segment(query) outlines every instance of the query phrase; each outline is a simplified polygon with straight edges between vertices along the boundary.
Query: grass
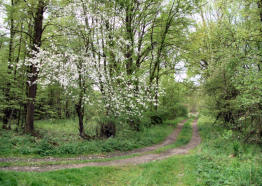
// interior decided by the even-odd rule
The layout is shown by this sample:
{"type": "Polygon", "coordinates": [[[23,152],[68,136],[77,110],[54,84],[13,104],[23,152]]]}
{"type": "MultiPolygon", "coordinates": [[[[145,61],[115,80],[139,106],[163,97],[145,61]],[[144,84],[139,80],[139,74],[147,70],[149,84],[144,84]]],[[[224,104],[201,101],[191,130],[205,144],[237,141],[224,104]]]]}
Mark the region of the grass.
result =
{"type": "Polygon", "coordinates": [[[161,142],[171,133],[176,125],[183,118],[179,118],[173,121],[173,125],[169,125],[165,123],[161,125],[157,125],[150,128],[145,128],[143,131],[137,132],[131,130],[125,129],[114,138],[110,138],[106,140],[99,140],[87,141],[83,140],[77,136],[77,131],[74,131],[73,120],[65,121],[46,121],[38,121],[36,124],[37,129],[45,136],[42,138],[38,138],[14,132],[15,131],[6,131],[0,130],[0,157],[7,157],[13,156],[20,157],[41,157],[48,156],[69,157],[77,155],[99,154],[116,151],[126,151],[147,146],[161,142]]]}
{"type": "MultiPolygon", "coordinates": [[[[8,162],[0,162],[0,167],[13,166],[42,166],[46,165],[63,164],[82,163],[84,163],[92,161],[108,161],[118,159],[131,158],[129,157],[139,156],[145,154],[145,153],[141,154],[137,154],[127,155],[119,157],[105,158],[89,160],[74,160],[69,162],[65,160],[58,160],[54,162],[46,162],[42,161],[34,162],[29,162],[21,160],[22,161],[8,162]]],[[[164,121],[164,123],[163,128],[164,126],[167,130],[164,130],[158,131],[160,135],[164,132],[166,132],[166,134],[168,134],[166,131],[170,129],[172,128],[172,131],[174,127],[175,128],[178,123],[185,119],[186,118],[181,117],[173,120],[168,120],[164,121]],[[168,126],[169,125],[171,126],[168,126]]],[[[49,125],[45,126],[46,128],[44,129],[48,129],[50,130],[54,124],[49,125]]],[[[159,126],[157,127],[153,127],[152,131],[153,130],[157,130],[155,129],[160,127],[159,126]]],[[[38,157],[33,155],[28,157],[38,157]]],[[[59,123],[56,120],[55,124],[59,123]]],[[[150,135],[150,132],[147,134],[150,135]]],[[[70,123],[70,120],[69,122],[66,123],[70,123]]],[[[98,154],[97,154],[98,156],[100,155],[98,154]]],[[[45,120],[44,122],[46,122],[45,120]]],[[[88,155],[87,153],[86,155],[88,155]]],[[[66,124],[65,125],[66,127],[66,124]]],[[[41,156],[40,157],[41,159],[41,156]]]]}
{"type": "Polygon", "coordinates": [[[262,147],[258,145],[246,144],[241,141],[232,131],[226,130],[221,127],[217,126],[211,126],[212,118],[205,117],[201,117],[198,123],[199,125],[199,129],[202,139],[201,150],[197,168],[201,185],[247,185],[262,186],[262,147]],[[236,143],[238,147],[237,153],[236,155],[236,143]]]}
{"type": "Polygon", "coordinates": [[[177,117],[176,119],[170,120],[166,120],[165,119],[164,124],[170,125],[172,125],[176,126],[176,125],[186,119],[184,118],[186,117],[177,117]]]}
{"type": "Polygon", "coordinates": [[[193,120],[194,119],[189,119],[184,125],[181,131],[177,137],[176,141],[174,143],[160,148],[155,151],[157,153],[163,152],[168,150],[171,149],[183,146],[184,145],[185,145],[190,142],[192,135],[192,128],[191,124],[193,120]]]}
{"type": "Polygon", "coordinates": [[[65,134],[69,134],[74,135],[78,133],[78,121],[74,119],[62,119],[58,120],[50,119],[48,120],[39,120],[35,122],[35,128],[39,130],[43,130],[54,133],[58,134],[60,133],[65,134]]]}
{"type": "Polygon", "coordinates": [[[158,162],[149,163],[144,165],[123,167],[87,167],[79,169],[71,169],[51,172],[39,173],[26,173],[4,172],[0,172],[0,181],[1,185],[126,185],[124,184],[133,185],[174,185],[174,183],[192,184],[196,179],[196,175],[193,177],[191,173],[196,165],[196,161],[195,156],[183,156],[182,159],[180,155],[172,158],[158,162]]]}
{"type": "Polygon", "coordinates": [[[69,169],[57,171],[40,173],[34,173],[12,172],[4,171],[0,172],[0,185],[193,185],[208,185],[212,186],[221,185],[229,185],[244,186],[248,185],[261,186],[262,180],[262,150],[261,146],[255,145],[245,144],[238,140],[233,133],[218,126],[211,126],[212,118],[205,117],[201,116],[198,122],[199,131],[202,138],[202,143],[194,150],[190,154],[184,155],[179,155],[166,159],[136,166],[114,167],[87,167],[79,169],[69,169]],[[238,149],[237,155],[233,156],[236,152],[236,145],[238,149]]]}

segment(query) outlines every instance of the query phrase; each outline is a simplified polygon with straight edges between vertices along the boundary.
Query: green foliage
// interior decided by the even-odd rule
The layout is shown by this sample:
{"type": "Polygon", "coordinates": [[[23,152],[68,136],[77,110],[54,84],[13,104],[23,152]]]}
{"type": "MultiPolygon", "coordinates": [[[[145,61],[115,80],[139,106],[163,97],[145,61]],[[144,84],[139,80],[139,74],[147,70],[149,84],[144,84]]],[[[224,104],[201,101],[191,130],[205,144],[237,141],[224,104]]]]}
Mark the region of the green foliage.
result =
{"type": "Polygon", "coordinates": [[[191,34],[192,43],[188,45],[189,52],[185,54],[189,62],[188,64],[191,73],[201,75],[202,85],[202,92],[205,97],[204,107],[209,111],[209,115],[213,116],[217,119],[217,123],[223,124],[226,128],[241,132],[241,137],[250,142],[261,143],[262,130],[261,125],[262,118],[261,115],[262,96],[261,92],[262,83],[261,79],[262,75],[261,68],[261,39],[258,35],[261,31],[261,8],[259,4],[254,1],[231,1],[228,3],[222,0],[212,2],[208,2],[205,7],[201,9],[201,16],[202,22],[197,23],[196,31],[191,34]],[[213,12],[220,12],[212,19],[207,17],[213,12]]]}
{"type": "Polygon", "coordinates": [[[77,119],[50,119],[46,120],[40,120],[36,121],[36,129],[39,130],[44,130],[44,132],[52,134],[52,133],[59,134],[59,133],[63,134],[72,135],[76,136],[77,135],[78,127],[77,123],[77,119]]]}
{"type": "Polygon", "coordinates": [[[198,159],[197,174],[200,175],[200,181],[199,185],[259,185],[262,180],[262,169],[260,165],[262,161],[262,157],[261,154],[262,150],[260,146],[256,145],[252,145],[243,143],[239,141],[238,136],[233,134],[231,130],[226,130],[220,126],[215,127],[211,125],[214,118],[207,117],[201,116],[198,123],[200,132],[202,137],[202,141],[201,148],[202,151],[199,155],[198,159]]]}
{"type": "Polygon", "coordinates": [[[233,155],[237,157],[240,155],[240,145],[238,141],[234,141],[233,146],[233,155]]]}
{"type": "Polygon", "coordinates": [[[52,155],[53,152],[55,148],[50,139],[51,138],[45,137],[44,138],[39,141],[41,142],[38,142],[37,146],[38,149],[36,153],[42,156],[45,156],[52,155]]]}
{"type": "Polygon", "coordinates": [[[178,118],[171,120],[165,120],[163,123],[167,125],[176,125],[180,122],[181,122],[186,118],[184,117],[178,117],[178,118]]]}
{"type": "Polygon", "coordinates": [[[161,87],[162,86],[165,92],[165,94],[161,97],[160,98],[160,103],[159,110],[162,114],[165,119],[172,119],[178,117],[187,117],[188,111],[188,109],[185,103],[187,100],[187,91],[190,91],[190,88],[187,88],[186,83],[182,82],[176,82],[173,77],[169,76],[164,76],[166,77],[162,79],[161,87]]]}
{"type": "Polygon", "coordinates": [[[199,164],[198,168],[198,172],[201,176],[202,181],[200,185],[254,185],[258,185],[262,182],[261,176],[262,172],[261,168],[257,166],[254,162],[250,163],[242,163],[242,165],[239,161],[235,160],[231,161],[230,164],[228,161],[224,162],[216,162],[216,160],[211,159],[213,160],[208,159],[208,157],[200,157],[198,160],[199,164]]]}
{"type": "Polygon", "coordinates": [[[55,120],[51,123],[44,122],[42,121],[37,123],[37,127],[43,137],[39,138],[21,134],[11,131],[6,131],[0,130],[0,145],[1,149],[0,154],[2,156],[8,156],[12,155],[17,156],[23,155],[44,156],[57,155],[61,156],[74,155],[111,152],[116,151],[125,151],[133,149],[151,145],[163,141],[170,133],[175,126],[175,123],[173,126],[161,125],[153,126],[150,128],[144,128],[142,131],[138,132],[128,128],[120,130],[116,137],[110,137],[109,139],[103,140],[99,139],[90,141],[81,140],[76,134],[77,126],[72,120],[55,120]]]}

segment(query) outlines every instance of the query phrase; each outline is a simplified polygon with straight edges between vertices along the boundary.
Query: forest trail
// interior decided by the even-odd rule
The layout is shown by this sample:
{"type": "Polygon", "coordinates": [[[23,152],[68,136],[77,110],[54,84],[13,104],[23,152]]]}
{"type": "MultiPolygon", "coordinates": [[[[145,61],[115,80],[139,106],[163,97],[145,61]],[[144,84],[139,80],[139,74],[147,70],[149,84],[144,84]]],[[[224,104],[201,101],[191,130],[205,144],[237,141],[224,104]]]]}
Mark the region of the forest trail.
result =
{"type": "Polygon", "coordinates": [[[171,134],[162,142],[161,143],[146,147],[142,148],[135,149],[130,151],[122,152],[117,152],[109,153],[105,155],[97,155],[81,156],[69,158],[56,158],[52,157],[42,158],[0,158],[0,162],[46,162],[65,161],[84,160],[88,160],[101,159],[117,157],[122,156],[126,156],[138,153],[145,153],[151,151],[153,151],[164,146],[171,144],[175,142],[178,135],[182,129],[183,126],[187,120],[187,119],[179,123],[171,134]]]}
{"type": "MultiPolygon", "coordinates": [[[[13,166],[0,168],[0,170],[18,171],[29,172],[42,172],[60,170],[65,169],[76,168],[80,168],[88,166],[117,166],[134,165],[141,164],[153,161],[160,160],[179,154],[184,154],[188,153],[191,149],[195,148],[201,141],[198,131],[197,124],[197,119],[193,121],[192,126],[193,132],[191,140],[187,145],[177,148],[167,150],[167,151],[156,154],[157,153],[146,154],[129,158],[123,159],[114,160],[102,162],[91,162],[74,164],[60,165],[31,166],[13,166]]],[[[164,142],[152,146],[121,153],[112,153],[104,158],[123,156],[124,155],[130,155],[138,153],[142,153],[149,152],[170,144],[174,143],[186,120],[182,121],[184,122],[179,123],[173,133],[168,136],[164,142]]],[[[87,160],[94,159],[100,159],[95,156],[86,156],[88,157],[66,158],[55,158],[33,159],[6,158],[0,158],[0,162],[11,162],[18,161],[35,162],[39,161],[43,162],[60,161],[87,160]]]]}

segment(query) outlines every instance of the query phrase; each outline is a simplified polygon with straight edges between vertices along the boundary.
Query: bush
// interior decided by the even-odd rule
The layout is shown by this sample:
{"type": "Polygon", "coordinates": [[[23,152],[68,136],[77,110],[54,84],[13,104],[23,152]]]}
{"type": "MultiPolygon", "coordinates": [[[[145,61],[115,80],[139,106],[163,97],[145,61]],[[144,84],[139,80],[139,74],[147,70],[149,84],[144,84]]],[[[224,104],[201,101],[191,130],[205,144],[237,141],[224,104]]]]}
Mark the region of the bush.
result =
{"type": "Polygon", "coordinates": [[[151,127],[151,123],[152,125],[151,120],[148,116],[144,115],[145,116],[141,117],[140,124],[140,130],[144,130],[142,129],[147,128],[151,127]]]}
{"type": "Polygon", "coordinates": [[[69,143],[70,144],[65,144],[59,147],[58,149],[58,153],[61,154],[77,154],[79,153],[78,149],[78,145],[77,144],[69,143]]]}
{"type": "Polygon", "coordinates": [[[156,111],[148,112],[145,114],[145,119],[146,117],[149,122],[150,120],[150,124],[149,126],[158,124],[162,124],[163,122],[163,120],[165,120],[167,113],[163,110],[158,109],[160,110],[156,111]]]}
{"type": "Polygon", "coordinates": [[[116,134],[116,123],[117,123],[115,118],[114,117],[106,116],[108,117],[99,118],[98,120],[99,128],[97,130],[97,136],[102,137],[100,138],[105,138],[114,137],[116,134]]]}
{"type": "Polygon", "coordinates": [[[188,111],[186,107],[184,105],[180,104],[175,104],[173,108],[172,107],[173,111],[175,117],[187,117],[188,113],[188,111]]]}
{"type": "Polygon", "coordinates": [[[38,149],[37,153],[40,155],[45,156],[55,154],[55,149],[53,144],[56,144],[47,136],[45,137],[40,141],[38,145],[38,149]]]}
{"type": "Polygon", "coordinates": [[[162,106],[158,109],[157,114],[158,112],[158,117],[159,115],[162,119],[163,120],[167,120],[167,119],[169,120],[180,117],[187,117],[188,115],[188,111],[186,107],[187,106],[185,106],[180,103],[178,103],[171,106],[167,107],[166,106],[162,106]]]}

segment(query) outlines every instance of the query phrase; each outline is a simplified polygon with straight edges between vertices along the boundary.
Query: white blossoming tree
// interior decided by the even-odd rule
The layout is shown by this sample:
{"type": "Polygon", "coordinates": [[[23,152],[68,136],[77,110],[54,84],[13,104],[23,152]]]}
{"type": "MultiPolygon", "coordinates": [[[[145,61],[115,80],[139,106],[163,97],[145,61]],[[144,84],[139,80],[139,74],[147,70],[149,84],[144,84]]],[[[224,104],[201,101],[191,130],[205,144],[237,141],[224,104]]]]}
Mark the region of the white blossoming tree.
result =
{"type": "MultiPolygon", "coordinates": [[[[58,82],[72,97],[74,101],[76,110],[79,120],[79,128],[80,136],[84,138],[89,138],[84,132],[84,125],[83,121],[85,109],[85,104],[89,104],[89,98],[96,87],[100,89],[101,99],[97,98],[101,105],[100,109],[107,116],[119,117],[124,115],[130,125],[134,125],[134,120],[141,117],[145,111],[157,109],[159,103],[158,98],[164,91],[160,89],[159,80],[163,74],[171,72],[178,60],[182,50],[176,46],[176,42],[168,42],[173,39],[172,35],[184,26],[187,20],[184,15],[191,12],[192,4],[188,5],[184,2],[173,1],[169,4],[159,0],[153,2],[145,0],[137,1],[125,0],[127,1],[93,1],[75,0],[69,3],[62,9],[57,11],[57,16],[56,20],[59,24],[56,32],[60,33],[62,39],[57,39],[50,42],[50,46],[43,49],[37,48],[27,60],[28,65],[33,65],[38,77],[37,79],[28,81],[28,85],[33,86],[37,84],[37,80],[47,85],[53,82],[58,82]]],[[[34,74],[28,73],[29,78],[34,77],[34,74]]],[[[185,37],[184,35],[179,32],[178,36],[185,37]]]]}

